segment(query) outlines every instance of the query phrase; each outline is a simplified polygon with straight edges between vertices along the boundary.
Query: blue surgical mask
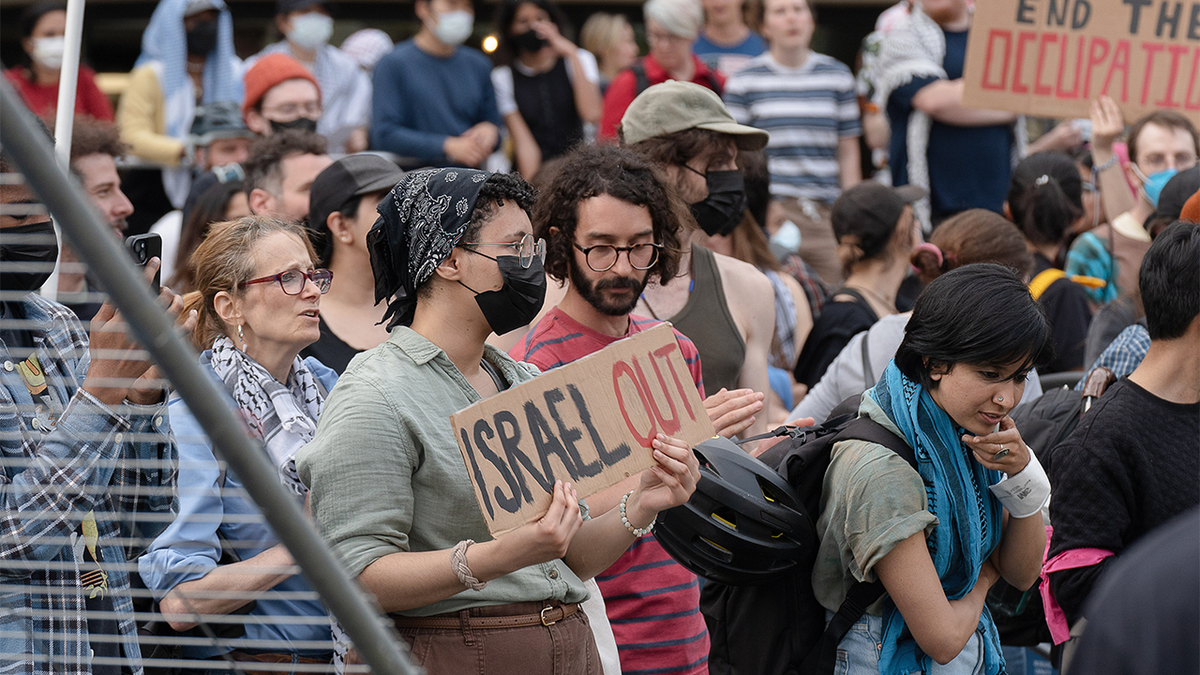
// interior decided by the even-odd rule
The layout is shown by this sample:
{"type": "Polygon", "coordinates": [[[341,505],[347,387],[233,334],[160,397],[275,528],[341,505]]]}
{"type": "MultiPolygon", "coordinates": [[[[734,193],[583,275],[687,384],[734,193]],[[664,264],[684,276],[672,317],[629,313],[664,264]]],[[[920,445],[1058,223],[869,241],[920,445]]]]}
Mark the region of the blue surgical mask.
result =
{"type": "Polygon", "coordinates": [[[1142,190],[1146,197],[1153,207],[1157,208],[1159,199],[1162,191],[1170,180],[1178,173],[1177,169],[1171,168],[1146,176],[1134,165],[1135,170],[1139,178],[1143,181],[1142,190]]]}

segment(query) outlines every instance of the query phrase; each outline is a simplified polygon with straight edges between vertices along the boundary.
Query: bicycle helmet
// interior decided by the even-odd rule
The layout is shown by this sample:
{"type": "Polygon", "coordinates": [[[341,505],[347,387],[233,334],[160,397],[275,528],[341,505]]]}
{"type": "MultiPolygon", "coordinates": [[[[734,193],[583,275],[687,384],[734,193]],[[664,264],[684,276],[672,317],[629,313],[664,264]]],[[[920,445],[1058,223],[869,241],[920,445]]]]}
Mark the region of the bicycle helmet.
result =
{"type": "Polygon", "coordinates": [[[715,437],[693,448],[700,463],[700,477],[695,491],[687,503],[660,513],[654,529],[655,537],[667,552],[684,567],[708,580],[731,585],[761,584],[778,579],[794,567],[803,554],[812,553],[817,539],[813,523],[796,493],[787,482],[770,467],[747,454],[727,438],[715,437]]]}
{"type": "Polygon", "coordinates": [[[189,139],[194,146],[206,147],[214,140],[221,138],[243,137],[253,139],[257,135],[246,128],[238,103],[230,101],[218,101],[209,103],[196,109],[194,119],[190,130],[189,139]]]}

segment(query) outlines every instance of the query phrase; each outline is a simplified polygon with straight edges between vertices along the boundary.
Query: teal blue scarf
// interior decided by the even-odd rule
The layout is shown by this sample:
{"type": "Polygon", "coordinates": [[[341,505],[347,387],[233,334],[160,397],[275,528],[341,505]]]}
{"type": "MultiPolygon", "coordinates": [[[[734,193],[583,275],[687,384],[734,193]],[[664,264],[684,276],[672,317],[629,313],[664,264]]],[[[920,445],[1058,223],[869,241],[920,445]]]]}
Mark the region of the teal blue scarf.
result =
{"type": "MultiPolygon", "coordinates": [[[[1001,474],[980,465],[960,439],[966,431],[955,424],[921,385],[905,377],[892,360],[875,387],[867,392],[896,425],[915,452],[919,473],[926,489],[929,510],[938,520],[938,525],[927,541],[929,552],[948,600],[957,600],[974,588],[982,564],[1001,540],[1002,507],[987,488],[1000,480],[1001,474]]],[[[889,597],[885,602],[882,651],[880,657],[880,675],[901,675],[918,671],[928,673],[934,663],[905,632],[905,620],[889,597]]],[[[984,674],[993,675],[1003,672],[1004,666],[997,629],[985,606],[977,629],[984,644],[984,674]]]]}

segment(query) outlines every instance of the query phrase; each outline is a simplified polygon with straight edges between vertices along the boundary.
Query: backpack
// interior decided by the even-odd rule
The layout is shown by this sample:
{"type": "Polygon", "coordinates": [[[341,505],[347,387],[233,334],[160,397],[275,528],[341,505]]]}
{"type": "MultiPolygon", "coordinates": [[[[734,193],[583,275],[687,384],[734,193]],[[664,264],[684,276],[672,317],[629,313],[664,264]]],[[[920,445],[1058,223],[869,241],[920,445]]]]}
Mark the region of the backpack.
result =
{"type": "Polygon", "coordinates": [[[1103,288],[1108,284],[1104,280],[1084,275],[1067,275],[1063,270],[1056,268],[1048,268],[1035,276],[1027,285],[1034,300],[1038,300],[1055,282],[1064,277],[1089,289],[1103,288]]]}
{"type": "MultiPolygon", "coordinates": [[[[825,675],[833,672],[838,644],[871,604],[885,594],[881,582],[855,584],[827,628],[826,611],[816,599],[810,580],[819,542],[814,530],[805,556],[782,579],[762,585],[737,586],[708,581],[702,586],[700,606],[710,634],[709,672],[713,675],[751,674],[758,675],[825,675]]],[[[853,413],[836,416],[813,428],[782,427],[744,442],[782,435],[788,437],[763,453],[759,459],[773,468],[795,489],[815,526],[820,507],[822,488],[833,445],[842,440],[864,440],[887,447],[916,468],[914,452],[904,440],[874,421],[853,413]]],[[[837,407],[858,409],[853,397],[837,407]]]]}
{"type": "Polygon", "coordinates": [[[1116,379],[1112,371],[1104,367],[1096,367],[1088,376],[1082,393],[1065,386],[1044,392],[1042,396],[1032,401],[1018,405],[1011,415],[1026,444],[1033,449],[1044,469],[1049,475],[1055,449],[1073,432],[1082,416],[1087,412],[1095,399],[1101,396],[1116,379]]]}
{"type": "MultiPolygon", "coordinates": [[[[635,77],[636,86],[635,97],[651,86],[644,64],[642,60],[637,60],[629,69],[635,77]]],[[[723,88],[720,83],[716,78],[710,75],[705,78],[706,82],[700,83],[712,90],[721,97],[723,88]]]]}

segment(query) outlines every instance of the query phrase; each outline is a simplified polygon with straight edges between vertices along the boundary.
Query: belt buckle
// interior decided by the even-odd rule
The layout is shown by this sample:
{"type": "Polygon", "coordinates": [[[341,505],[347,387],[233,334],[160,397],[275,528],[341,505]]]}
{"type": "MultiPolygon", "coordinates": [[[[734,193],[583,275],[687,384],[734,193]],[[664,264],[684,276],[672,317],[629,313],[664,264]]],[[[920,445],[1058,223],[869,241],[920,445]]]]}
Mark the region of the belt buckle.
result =
{"type": "Polygon", "coordinates": [[[540,618],[542,626],[550,626],[556,624],[559,620],[549,620],[546,613],[558,608],[551,606],[547,606],[542,609],[540,613],[540,618]]]}

